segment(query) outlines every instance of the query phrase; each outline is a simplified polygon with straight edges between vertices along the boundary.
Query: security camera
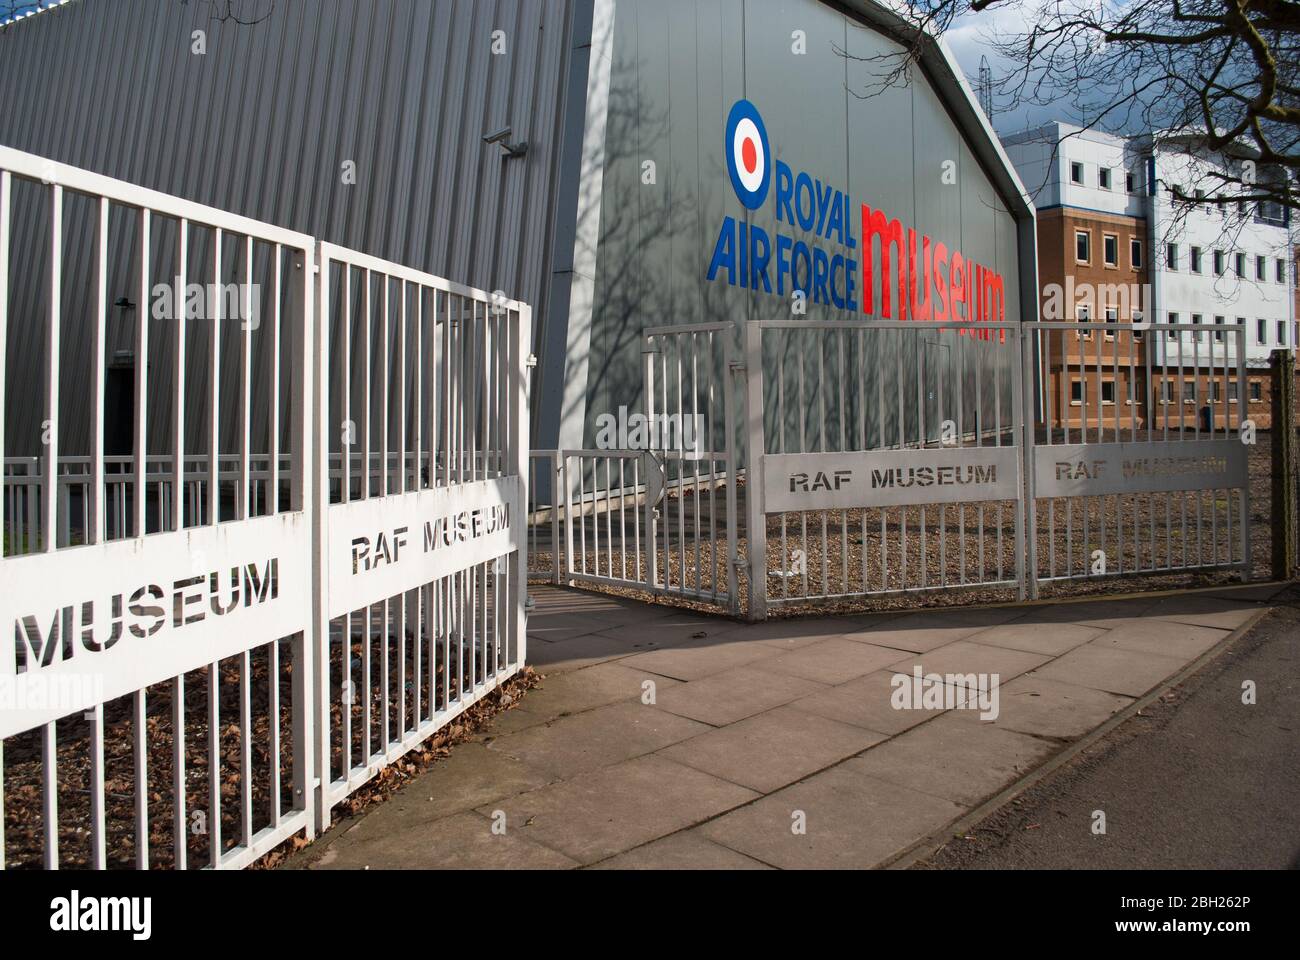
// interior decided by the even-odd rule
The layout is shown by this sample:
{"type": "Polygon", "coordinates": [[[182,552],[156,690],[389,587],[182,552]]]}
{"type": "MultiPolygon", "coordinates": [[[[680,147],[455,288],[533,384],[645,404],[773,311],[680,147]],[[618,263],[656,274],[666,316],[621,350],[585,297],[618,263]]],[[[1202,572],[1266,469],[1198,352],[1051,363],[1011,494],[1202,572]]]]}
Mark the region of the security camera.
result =
{"type": "Polygon", "coordinates": [[[522,156],[527,152],[528,146],[526,142],[511,144],[509,140],[513,129],[508,126],[483,137],[483,143],[488,144],[498,144],[501,148],[505,158],[513,158],[522,156]]]}

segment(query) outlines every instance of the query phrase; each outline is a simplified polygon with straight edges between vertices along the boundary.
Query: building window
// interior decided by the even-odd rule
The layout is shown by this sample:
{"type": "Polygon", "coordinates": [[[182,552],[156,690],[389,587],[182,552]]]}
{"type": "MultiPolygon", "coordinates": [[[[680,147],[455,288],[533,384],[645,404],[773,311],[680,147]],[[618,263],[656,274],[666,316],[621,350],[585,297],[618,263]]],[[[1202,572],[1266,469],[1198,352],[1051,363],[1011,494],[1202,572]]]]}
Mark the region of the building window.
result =
{"type": "Polygon", "coordinates": [[[1286,284],[1286,267],[1284,259],[1277,259],[1275,263],[1275,279],[1277,283],[1286,284]]]}
{"type": "Polygon", "coordinates": [[[1215,276],[1223,276],[1225,269],[1225,255],[1223,251],[1216,249],[1213,253],[1213,270],[1215,276]]]}
{"type": "Polygon", "coordinates": [[[1285,320],[1277,320],[1277,345],[1284,348],[1287,344],[1287,333],[1286,329],[1287,325],[1285,320]]]}
{"type": "Polygon", "coordinates": [[[1267,281],[1267,258],[1258,254],[1255,258],[1255,263],[1256,281],[1267,281]]]}
{"type": "Polygon", "coordinates": [[[1244,279],[1246,272],[1246,255],[1241,252],[1236,252],[1234,259],[1234,271],[1237,277],[1244,279]]]}
{"type": "Polygon", "coordinates": [[[1190,266],[1191,272],[1198,274],[1202,273],[1202,248],[1193,245],[1190,249],[1190,266]]]}
{"type": "Polygon", "coordinates": [[[1131,170],[1126,172],[1125,185],[1126,183],[1126,192],[1129,194],[1133,194],[1137,192],[1136,189],[1137,183],[1135,173],[1131,170]]]}
{"type": "Polygon", "coordinates": [[[1087,231],[1076,231],[1075,235],[1076,247],[1076,261],[1085,264],[1090,262],[1090,233],[1087,231]]]}
{"type": "Polygon", "coordinates": [[[1111,176],[1112,172],[1110,168],[1104,167],[1099,168],[1099,185],[1101,189],[1107,190],[1111,190],[1111,176]]]}
{"type": "Polygon", "coordinates": [[[1106,266],[1114,267],[1118,267],[1118,238],[1114,235],[1104,235],[1103,240],[1103,248],[1104,262],[1106,266]]]}
{"type": "MultiPolygon", "coordinates": [[[[1086,324],[1092,322],[1090,306],[1086,305],[1079,305],[1076,309],[1076,320],[1081,324],[1086,324]]],[[[1091,339],[1092,334],[1090,330],[1085,330],[1079,335],[1086,339],[1091,339]]]]}
{"type": "Polygon", "coordinates": [[[1115,401],[1115,383],[1111,380],[1106,380],[1101,382],[1101,403],[1105,405],[1114,405],[1115,401]]]}
{"type": "MultiPolygon", "coordinates": [[[[1191,314],[1191,323],[1196,326],[1202,325],[1202,314],[1191,314]]],[[[1201,332],[1198,329],[1193,335],[1193,339],[1198,343],[1202,342],[1203,337],[1201,332]]]]}
{"type": "Polygon", "coordinates": [[[1142,327],[1143,321],[1143,312],[1134,309],[1131,313],[1131,321],[1133,325],[1133,330],[1132,335],[1135,340],[1140,340],[1143,336],[1143,331],[1142,327]]]}
{"type": "Polygon", "coordinates": [[[1197,395],[1196,384],[1194,380],[1186,380],[1183,385],[1183,403],[1192,404],[1196,403],[1197,395]]]}
{"type": "Polygon", "coordinates": [[[1072,405],[1081,405],[1083,401],[1084,395],[1083,385],[1081,381],[1077,379],[1072,379],[1070,386],[1070,401],[1072,405]]]}
{"type": "Polygon", "coordinates": [[[1256,325],[1256,338],[1257,344],[1262,345],[1267,344],[1267,333],[1266,320],[1262,318],[1257,318],[1256,325]]]}
{"type": "Polygon", "coordinates": [[[1249,383],[1249,400],[1252,402],[1262,402],[1262,386],[1260,380],[1251,380],[1249,383]]]}
{"type": "Polygon", "coordinates": [[[1238,381],[1232,379],[1228,384],[1228,392],[1227,397],[1230,402],[1236,402],[1238,399],[1238,381]]]}
{"type": "Polygon", "coordinates": [[[1079,162],[1071,162],[1070,167],[1070,178],[1072,183],[1079,185],[1083,185],[1084,181],[1084,173],[1083,164],[1079,162]]]}
{"type": "Polygon", "coordinates": [[[1132,269],[1141,269],[1142,265],[1142,244],[1139,239],[1133,238],[1130,242],[1130,256],[1132,269]]]}
{"type": "Polygon", "coordinates": [[[1216,315],[1214,318],[1214,322],[1216,329],[1214,333],[1214,340],[1218,342],[1223,342],[1224,338],[1223,328],[1225,324],[1225,317],[1221,315],[1216,315]]]}
{"type": "Polygon", "coordinates": [[[1166,261],[1168,270],[1175,270],[1179,269],[1179,248],[1177,243],[1168,243],[1166,246],[1166,261]]]}
{"type": "MultiPolygon", "coordinates": [[[[1179,323],[1179,314],[1176,312],[1168,312],[1168,324],[1175,325],[1179,323]]],[[[1179,331],[1171,329],[1167,331],[1167,338],[1171,340],[1176,340],[1179,336],[1179,331]]]]}

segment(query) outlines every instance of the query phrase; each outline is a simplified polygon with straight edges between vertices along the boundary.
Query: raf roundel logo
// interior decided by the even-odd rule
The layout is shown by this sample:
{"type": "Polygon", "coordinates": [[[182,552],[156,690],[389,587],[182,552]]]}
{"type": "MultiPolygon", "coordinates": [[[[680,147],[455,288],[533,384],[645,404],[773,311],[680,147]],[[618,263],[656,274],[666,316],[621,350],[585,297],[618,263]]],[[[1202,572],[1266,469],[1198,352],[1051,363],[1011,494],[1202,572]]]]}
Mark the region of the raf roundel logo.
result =
{"type": "Polygon", "coordinates": [[[766,129],[760,114],[751,102],[743,99],[736,102],[729,114],[726,131],[726,152],[728,169],[733,187],[741,203],[749,210],[759,209],[765,201],[771,181],[770,170],[770,149],[766,129]]]}

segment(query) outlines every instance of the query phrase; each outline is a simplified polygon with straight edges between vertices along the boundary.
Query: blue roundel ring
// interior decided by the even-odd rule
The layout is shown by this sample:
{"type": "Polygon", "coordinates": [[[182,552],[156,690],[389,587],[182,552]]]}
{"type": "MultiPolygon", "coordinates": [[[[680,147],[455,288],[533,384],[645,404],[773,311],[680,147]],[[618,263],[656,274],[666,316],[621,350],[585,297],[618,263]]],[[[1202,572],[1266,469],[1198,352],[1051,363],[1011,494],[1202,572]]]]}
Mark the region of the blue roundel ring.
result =
{"type": "Polygon", "coordinates": [[[767,132],[761,116],[756,107],[749,100],[741,99],[734,104],[728,117],[724,147],[730,179],[737,197],[746,208],[751,210],[758,209],[765,202],[772,179],[772,158],[767,132]],[[760,160],[763,166],[761,181],[752,189],[743,182],[736,160],[735,139],[739,126],[746,120],[750,121],[757,132],[761,154],[760,160]]]}

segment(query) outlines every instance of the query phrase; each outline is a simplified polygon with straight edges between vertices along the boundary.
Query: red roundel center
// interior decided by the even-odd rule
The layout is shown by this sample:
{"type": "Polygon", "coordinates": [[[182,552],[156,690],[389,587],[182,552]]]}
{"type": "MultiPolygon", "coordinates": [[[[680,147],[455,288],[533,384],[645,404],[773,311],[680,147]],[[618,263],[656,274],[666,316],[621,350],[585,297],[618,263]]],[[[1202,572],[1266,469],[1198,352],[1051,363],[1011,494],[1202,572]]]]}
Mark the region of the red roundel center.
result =
{"type": "Polygon", "coordinates": [[[755,170],[758,159],[756,146],[752,137],[746,137],[742,145],[742,161],[747,172],[752,174],[755,170]]]}

